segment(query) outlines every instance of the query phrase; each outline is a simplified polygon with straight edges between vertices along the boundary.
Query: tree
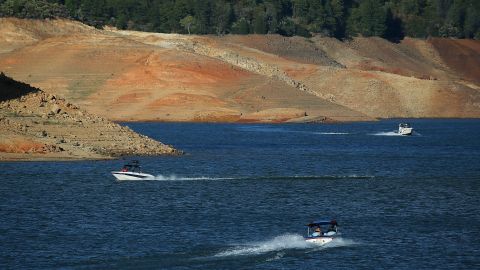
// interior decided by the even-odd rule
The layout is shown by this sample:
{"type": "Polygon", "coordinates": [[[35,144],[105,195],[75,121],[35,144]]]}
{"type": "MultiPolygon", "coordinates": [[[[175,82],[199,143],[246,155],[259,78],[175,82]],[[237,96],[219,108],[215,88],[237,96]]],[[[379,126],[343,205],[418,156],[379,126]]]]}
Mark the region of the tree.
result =
{"type": "Polygon", "coordinates": [[[455,25],[448,21],[446,23],[440,27],[439,32],[439,36],[442,37],[456,37],[460,35],[460,31],[455,25]]]}
{"type": "Polygon", "coordinates": [[[213,24],[215,31],[217,35],[222,35],[226,33],[230,27],[231,24],[233,19],[233,12],[231,4],[222,0],[216,2],[213,13],[213,20],[214,24],[213,24]]]}
{"type": "Polygon", "coordinates": [[[317,0],[314,0],[310,2],[308,6],[308,10],[305,15],[304,23],[306,24],[308,28],[311,32],[320,33],[325,27],[327,23],[326,20],[327,20],[325,11],[321,1],[317,0]]]}
{"type": "Polygon", "coordinates": [[[309,9],[308,0],[294,0],[292,1],[293,7],[293,18],[298,20],[301,23],[306,23],[306,17],[309,9]]]}
{"type": "Polygon", "coordinates": [[[246,19],[244,18],[239,18],[241,19],[232,24],[232,31],[234,34],[238,34],[245,35],[250,33],[250,26],[246,19]]]}
{"type": "Polygon", "coordinates": [[[466,14],[466,10],[465,1],[463,0],[454,0],[452,5],[448,11],[446,24],[449,24],[454,31],[449,33],[450,34],[456,37],[461,38],[463,37],[463,28],[465,20],[466,14]]]}
{"type": "Polygon", "coordinates": [[[464,32],[464,37],[467,38],[474,38],[476,33],[480,30],[480,6],[479,2],[474,2],[476,3],[469,3],[467,7],[465,19],[463,28],[464,32]]]}
{"type": "Polygon", "coordinates": [[[365,0],[360,3],[359,8],[353,8],[349,23],[349,29],[352,34],[360,34],[364,36],[384,36],[386,29],[386,11],[384,5],[381,0],[365,0]]]}
{"type": "Polygon", "coordinates": [[[43,19],[50,18],[68,18],[69,16],[66,7],[57,3],[51,3],[45,0],[6,0],[1,3],[0,8],[0,16],[15,16],[21,18],[43,19]]]}
{"type": "Polygon", "coordinates": [[[265,5],[265,12],[267,28],[267,33],[278,33],[279,27],[279,18],[281,15],[279,13],[281,9],[281,5],[279,2],[275,1],[273,2],[266,2],[265,5]]]}
{"type": "Polygon", "coordinates": [[[116,26],[118,29],[122,29],[123,30],[127,29],[127,16],[123,15],[125,14],[120,14],[117,19],[116,22],[116,26]]]}
{"type": "Polygon", "coordinates": [[[80,5],[79,1],[73,0],[65,0],[65,6],[70,13],[71,14],[75,14],[80,5]]]}
{"type": "Polygon", "coordinates": [[[426,23],[426,36],[413,35],[414,33],[407,32],[404,34],[415,37],[420,37],[439,36],[439,28],[443,25],[446,15],[446,11],[443,6],[447,4],[445,0],[427,0],[423,12],[420,16],[422,16],[426,23]]]}
{"type": "Polygon", "coordinates": [[[389,7],[387,10],[386,21],[386,26],[387,28],[383,36],[385,38],[393,42],[397,42],[397,43],[402,39],[404,38],[404,34],[403,29],[402,22],[399,18],[394,16],[392,11],[389,7]]]}
{"type": "Polygon", "coordinates": [[[180,31],[184,27],[180,25],[179,21],[189,15],[194,15],[194,10],[193,3],[188,0],[174,0],[176,1],[167,2],[162,5],[160,12],[160,16],[166,17],[165,26],[169,32],[176,32],[180,31]]]}
{"type": "Polygon", "coordinates": [[[343,0],[330,0],[330,4],[332,9],[333,15],[335,19],[335,28],[333,32],[333,36],[340,39],[345,37],[346,33],[346,20],[345,5],[343,0]]]}
{"type": "Polygon", "coordinates": [[[194,26],[195,22],[195,18],[190,15],[187,16],[180,20],[180,25],[181,25],[187,30],[189,35],[190,35],[190,30],[193,24],[194,26]]]}
{"type": "Polygon", "coordinates": [[[222,35],[228,33],[248,34],[253,33],[263,34],[270,33],[278,33],[284,35],[302,35],[307,36],[311,33],[319,33],[341,39],[350,36],[358,35],[369,36],[380,36],[396,42],[405,35],[415,37],[441,36],[463,38],[480,38],[480,0],[27,0],[0,0],[0,16],[14,16],[22,18],[39,18],[72,17],[87,24],[101,27],[107,24],[116,26],[121,29],[132,29],[144,31],[173,32],[222,35]]]}
{"type": "Polygon", "coordinates": [[[253,26],[254,33],[259,34],[265,34],[267,33],[267,29],[266,16],[264,6],[260,5],[255,9],[253,23],[254,28],[253,26]]]}
{"type": "Polygon", "coordinates": [[[296,33],[295,24],[290,18],[284,18],[280,23],[279,32],[281,35],[288,36],[292,36],[296,33]]]}
{"type": "Polygon", "coordinates": [[[208,0],[203,0],[201,1],[195,1],[195,5],[194,9],[195,17],[197,28],[197,32],[200,34],[205,34],[210,33],[211,23],[211,2],[208,0]]]}

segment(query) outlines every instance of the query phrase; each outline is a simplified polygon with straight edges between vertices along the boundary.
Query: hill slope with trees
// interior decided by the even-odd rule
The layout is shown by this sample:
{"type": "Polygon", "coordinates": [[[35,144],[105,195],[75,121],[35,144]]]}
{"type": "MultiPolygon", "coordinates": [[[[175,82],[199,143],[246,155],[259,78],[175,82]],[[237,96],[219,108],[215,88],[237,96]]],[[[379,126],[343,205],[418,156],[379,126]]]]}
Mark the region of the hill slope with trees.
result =
{"type": "Polygon", "coordinates": [[[188,35],[155,33],[112,29],[101,30],[73,21],[63,20],[0,19],[0,67],[7,75],[56,95],[60,95],[91,112],[112,120],[125,121],[292,122],[359,121],[395,117],[480,117],[480,40],[432,38],[427,40],[406,38],[396,44],[377,37],[357,37],[343,41],[328,37],[287,37],[279,35],[188,35]]]}
{"type": "Polygon", "coordinates": [[[368,37],[373,36],[381,37],[394,41],[399,41],[405,36],[418,38],[437,37],[473,38],[480,39],[480,1],[474,0],[239,0],[101,0],[0,0],[0,16],[7,17],[32,18],[42,19],[49,18],[70,18],[100,28],[106,25],[114,26],[120,29],[167,33],[200,34],[278,34],[286,36],[298,35],[303,36],[320,35],[341,39],[358,36],[368,37]]]}

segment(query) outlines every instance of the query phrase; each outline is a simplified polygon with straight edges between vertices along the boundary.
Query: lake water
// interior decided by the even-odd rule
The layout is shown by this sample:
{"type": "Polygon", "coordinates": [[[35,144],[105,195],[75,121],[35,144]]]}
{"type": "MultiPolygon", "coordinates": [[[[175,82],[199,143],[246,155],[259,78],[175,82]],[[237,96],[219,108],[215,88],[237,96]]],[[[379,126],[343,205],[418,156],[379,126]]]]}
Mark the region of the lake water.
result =
{"type": "Polygon", "coordinates": [[[179,157],[140,157],[144,171],[156,175],[155,180],[117,182],[109,172],[122,166],[124,160],[102,161],[0,163],[0,269],[38,268],[64,269],[478,269],[480,265],[480,120],[410,120],[417,132],[413,137],[397,136],[393,133],[400,119],[379,122],[319,125],[309,124],[269,125],[209,124],[131,123],[125,124],[135,130],[185,151],[186,155],[179,157]],[[324,247],[307,244],[303,239],[306,222],[324,218],[336,218],[343,237],[324,247]]]}

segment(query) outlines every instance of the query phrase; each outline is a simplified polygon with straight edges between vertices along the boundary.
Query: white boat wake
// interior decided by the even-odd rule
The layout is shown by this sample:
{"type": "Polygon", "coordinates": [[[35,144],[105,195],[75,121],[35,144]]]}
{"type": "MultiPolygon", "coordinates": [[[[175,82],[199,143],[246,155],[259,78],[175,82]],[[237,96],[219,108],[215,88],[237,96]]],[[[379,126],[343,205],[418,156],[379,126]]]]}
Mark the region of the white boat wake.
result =
{"type": "Polygon", "coordinates": [[[372,175],[358,175],[354,174],[348,175],[304,175],[282,176],[250,176],[228,177],[218,177],[196,176],[181,176],[173,174],[169,175],[162,175],[160,174],[152,177],[148,177],[141,179],[133,179],[121,180],[124,181],[207,181],[230,180],[277,180],[275,179],[283,180],[287,179],[296,180],[329,180],[352,179],[372,179],[376,177],[372,175]]]}
{"type": "Polygon", "coordinates": [[[253,126],[249,127],[243,127],[237,128],[241,131],[252,132],[269,132],[274,133],[272,132],[291,133],[301,133],[305,134],[324,135],[348,135],[351,133],[345,132],[334,132],[336,131],[328,132],[320,132],[308,131],[294,130],[284,129],[286,128],[270,127],[253,126]]]}
{"type": "Polygon", "coordinates": [[[367,135],[380,136],[391,136],[408,137],[417,136],[421,136],[423,135],[415,131],[412,132],[411,136],[402,135],[395,131],[391,131],[389,132],[380,132],[369,134],[367,135]]]}
{"type": "Polygon", "coordinates": [[[190,177],[178,176],[174,174],[172,174],[167,176],[165,175],[156,175],[155,178],[148,180],[167,181],[195,181],[202,180],[206,181],[211,180],[232,180],[236,178],[226,177],[207,177],[203,176],[195,177],[190,177]]]}
{"type": "MultiPolygon", "coordinates": [[[[311,249],[316,250],[337,247],[349,246],[357,244],[354,241],[340,238],[335,239],[327,245],[322,246],[312,243],[306,242],[303,236],[296,234],[285,234],[266,241],[249,243],[243,245],[239,245],[216,254],[215,257],[240,256],[246,256],[259,255],[271,252],[278,252],[276,257],[281,257],[285,254],[283,251],[291,249],[301,250],[302,249],[311,249]]],[[[275,259],[279,258],[272,258],[275,259]]]]}
{"type": "Polygon", "coordinates": [[[227,250],[220,252],[214,256],[220,257],[229,256],[237,256],[256,255],[260,254],[274,251],[278,251],[288,249],[303,249],[315,247],[315,244],[307,243],[301,235],[293,234],[284,234],[286,235],[281,235],[269,240],[261,242],[248,243],[244,245],[237,246],[227,250]]]}
{"type": "Polygon", "coordinates": [[[199,176],[201,177],[188,177],[178,176],[173,174],[171,175],[158,175],[141,179],[125,179],[121,180],[122,182],[127,181],[197,181],[222,180],[228,180],[235,179],[235,178],[209,177],[199,176]]]}
{"type": "Polygon", "coordinates": [[[314,132],[314,134],[323,135],[348,135],[351,133],[343,132],[314,132]]]}
{"type": "Polygon", "coordinates": [[[148,177],[141,179],[133,179],[121,180],[124,181],[207,181],[230,180],[289,180],[287,179],[296,180],[330,180],[353,179],[373,179],[376,177],[372,175],[358,175],[354,174],[348,175],[305,175],[283,176],[260,176],[220,177],[193,176],[179,176],[174,174],[168,175],[162,175],[160,174],[152,177],[148,177]]]}
{"type": "Polygon", "coordinates": [[[378,136],[398,136],[405,137],[404,135],[398,134],[400,133],[393,131],[389,131],[391,132],[380,132],[371,134],[369,135],[378,136]]]}

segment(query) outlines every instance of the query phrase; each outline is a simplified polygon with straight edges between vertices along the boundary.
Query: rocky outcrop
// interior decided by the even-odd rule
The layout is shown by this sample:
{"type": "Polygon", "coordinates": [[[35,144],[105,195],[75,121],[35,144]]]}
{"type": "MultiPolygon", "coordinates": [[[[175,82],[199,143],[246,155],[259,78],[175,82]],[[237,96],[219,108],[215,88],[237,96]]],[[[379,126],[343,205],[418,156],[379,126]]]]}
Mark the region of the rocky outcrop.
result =
{"type": "Polygon", "coordinates": [[[181,154],[176,149],[139,134],[126,127],[117,124],[95,115],[91,114],[68,102],[63,98],[53,94],[49,94],[25,84],[17,82],[1,74],[0,79],[0,159],[102,159],[126,155],[144,155],[181,154]],[[24,94],[17,97],[12,98],[12,94],[16,92],[24,94]]]}
{"type": "MultiPolygon", "coordinates": [[[[213,44],[196,40],[186,39],[179,39],[168,43],[170,48],[174,47],[181,50],[209,57],[214,58],[241,68],[245,70],[271,78],[277,79],[289,85],[307,93],[321,97],[318,93],[310,90],[301,82],[289,77],[286,72],[282,70],[276,65],[261,61],[253,57],[249,57],[235,51],[235,47],[231,48],[219,47],[218,44],[213,44]]],[[[340,66],[336,63],[332,62],[333,66],[340,66]]],[[[166,43],[162,43],[162,46],[166,46],[166,43]]]]}

